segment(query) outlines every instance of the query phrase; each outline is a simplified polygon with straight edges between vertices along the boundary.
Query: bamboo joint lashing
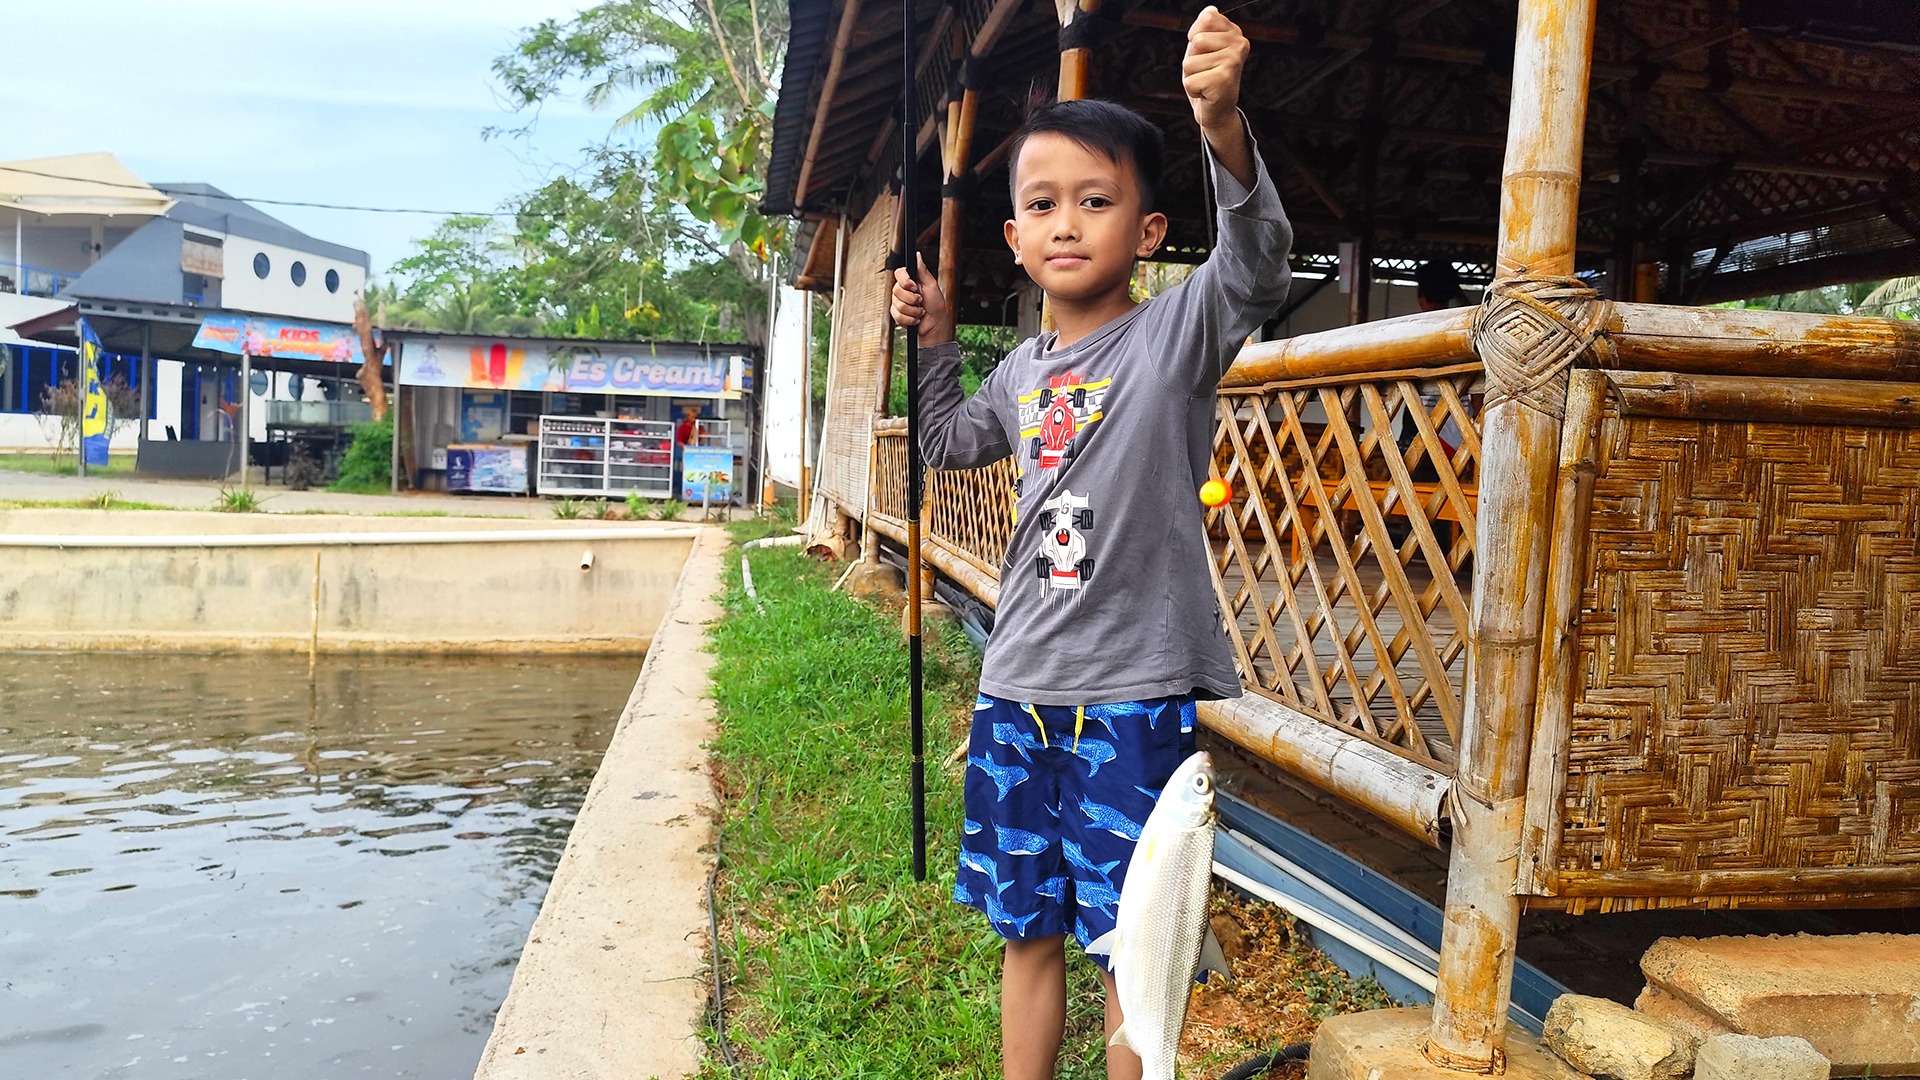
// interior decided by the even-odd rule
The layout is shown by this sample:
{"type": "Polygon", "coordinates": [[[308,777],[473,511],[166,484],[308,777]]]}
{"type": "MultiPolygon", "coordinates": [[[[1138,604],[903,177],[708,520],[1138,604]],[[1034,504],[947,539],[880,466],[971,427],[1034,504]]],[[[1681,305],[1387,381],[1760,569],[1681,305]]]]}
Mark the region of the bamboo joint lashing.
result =
{"type": "Polygon", "coordinates": [[[1472,323],[1471,339],[1486,368],[1489,406],[1508,399],[1559,419],[1565,416],[1565,374],[1579,361],[1592,355],[1603,340],[1608,307],[1586,283],[1575,277],[1526,274],[1522,267],[1520,276],[1496,279],[1489,287],[1472,323]]]}

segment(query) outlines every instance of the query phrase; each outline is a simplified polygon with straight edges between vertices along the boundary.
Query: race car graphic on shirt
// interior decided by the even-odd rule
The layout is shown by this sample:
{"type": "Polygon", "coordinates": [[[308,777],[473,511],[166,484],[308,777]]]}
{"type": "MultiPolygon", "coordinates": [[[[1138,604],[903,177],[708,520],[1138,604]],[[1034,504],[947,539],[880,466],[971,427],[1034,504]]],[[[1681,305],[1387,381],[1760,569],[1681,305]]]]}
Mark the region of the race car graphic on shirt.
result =
{"type": "Polygon", "coordinates": [[[1055,469],[1070,455],[1074,438],[1103,417],[1103,403],[1112,382],[1111,378],[1088,383],[1083,376],[1069,374],[1049,377],[1048,386],[1030,391],[1018,397],[1017,404],[1021,438],[1039,469],[1055,469]]]}
{"type": "Polygon", "coordinates": [[[1093,576],[1095,560],[1088,556],[1085,532],[1093,528],[1094,516],[1088,497],[1063,490],[1060,494],[1042,504],[1039,521],[1042,534],[1040,554],[1035,557],[1034,566],[1044,594],[1052,590],[1076,591],[1093,576]]]}

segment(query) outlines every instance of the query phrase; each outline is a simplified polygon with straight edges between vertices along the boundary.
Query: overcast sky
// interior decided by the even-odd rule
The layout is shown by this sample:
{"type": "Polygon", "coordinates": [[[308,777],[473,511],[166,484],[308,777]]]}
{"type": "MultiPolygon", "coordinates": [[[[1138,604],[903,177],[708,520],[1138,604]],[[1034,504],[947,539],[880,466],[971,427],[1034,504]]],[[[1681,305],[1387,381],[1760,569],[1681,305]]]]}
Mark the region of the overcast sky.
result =
{"type": "MultiPolygon", "coordinates": [[[[524,118],[505,109],[489,65],[525,25],[572,14],[588,0],[176,0],[162,5],[141,0],[0,0],[5,62],[0,68],[0,160],[105,150],[149,182],[203,181],[240,196],[362,205],[488,210],[580,160],[584,148],[606,138],[617,111],[590,112],[576,100],[547,106],[531,139],[481,138],[487,125],[518,126],[524,118]]],[[[380,214],[261,205],[261,209],[319,238],[365,250],[381,274],[439,219],[419,214],[380,214]]]]}

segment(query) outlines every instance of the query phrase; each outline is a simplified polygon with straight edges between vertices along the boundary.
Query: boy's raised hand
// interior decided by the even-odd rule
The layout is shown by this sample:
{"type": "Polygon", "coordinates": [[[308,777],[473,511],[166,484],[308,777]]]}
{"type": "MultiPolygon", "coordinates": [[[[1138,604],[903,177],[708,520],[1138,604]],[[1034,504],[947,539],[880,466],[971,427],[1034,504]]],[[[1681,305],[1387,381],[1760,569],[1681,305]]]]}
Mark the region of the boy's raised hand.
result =
{"type": "Polygon", "coordinates": [[[915,282],[904,268],[895,268],[890,309],[894,323],[904,328],[919,327],[919,343],[924,346],[943,344],[954,339],[954,318],[934,274],[928,270],[923,257],[919,261],[919,281],[915,282]]]}
{"type": "Polygon", "coordinates": [[[1188,31],[1188,45],[1183,62],[1183,87],[1189,99],[1199,126],[1208,131],[1240,127],[1237,109],[1242,74],[1251,46],[1241,29],[1212,5],[1201,11],[1188,31]]]}
{"type": "Polygon", "coordinates": [[[1217,159],[1243,186],[1251,187],[1256,180],[1252,154],[1238,110],[1241,79],[1251,46],[1239,27],[1212,5],[1202,10],[1188,31],[1188,45],[1183,62],[1183,86],[1202,132],[1217,159]]]}

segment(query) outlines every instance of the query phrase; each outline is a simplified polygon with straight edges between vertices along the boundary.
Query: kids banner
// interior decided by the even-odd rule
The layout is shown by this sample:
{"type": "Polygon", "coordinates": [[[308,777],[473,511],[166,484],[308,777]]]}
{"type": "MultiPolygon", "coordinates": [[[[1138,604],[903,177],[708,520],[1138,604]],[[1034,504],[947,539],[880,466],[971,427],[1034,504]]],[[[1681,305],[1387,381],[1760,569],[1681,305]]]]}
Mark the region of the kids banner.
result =
{"type": "Polygon", "coordinates": [[[79,354],[81,384],[84,396],[79,435],[85,463],[90,467],[103,467],[108,464],[109,448],[109,406],[100,378],[100,358],[103,348],[97,335],[84,317],[79,322],[80,349],[79,354]]]}

